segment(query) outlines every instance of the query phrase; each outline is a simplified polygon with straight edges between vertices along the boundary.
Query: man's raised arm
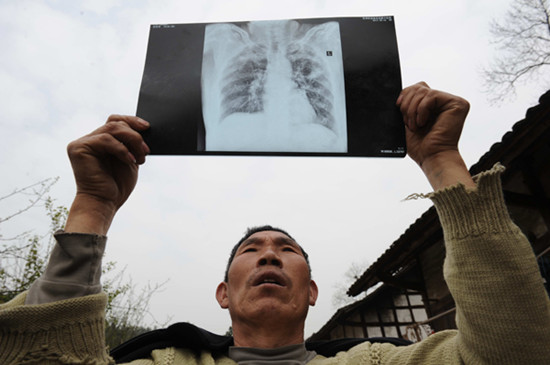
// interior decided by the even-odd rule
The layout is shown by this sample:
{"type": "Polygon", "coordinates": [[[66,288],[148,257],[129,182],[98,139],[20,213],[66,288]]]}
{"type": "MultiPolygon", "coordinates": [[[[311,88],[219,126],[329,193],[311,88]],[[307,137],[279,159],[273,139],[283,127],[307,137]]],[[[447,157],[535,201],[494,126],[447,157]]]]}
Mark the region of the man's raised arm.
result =
{"type": "Polygon", "coordinates": [[[45,271],[31,286],[29,290],[6,303],[0,305],[0,364],[44,363],[53,364],[83,363],[112,364],[105,347],[104,314],[107,297],[101,290],[100,280],[101,270],[101,261],[106,241],[106,234],[117,211],[130,195],[137,181],[138,165],[143,163],[149,150],[139,133],[149,127],[148,123],[136,117],[113,115],[108,118],[107,123],[91,133],[69,144],[68,151],[75,177],[77,189],[75,198],[70,210],[64,232],[60,231],[55,234],[56,242],[45,271]]]}
{"type": "Polygon", "coordinates": [[[458,142],[469,107],[468,102],[459,97],[429,88],[425,83],[419,83],[403,90],[397,101],[403,115],[406,126],[408,153],[422,169],[436,192],[429,195],[437,210],[444,234],[446,253],[443,274],[456,305],[456,320],[458,331],[441,331],[414,345],[398,349],[384,357],[384,364],[418,363],[510,364],[547,364],[550,358],[550,303],[530,243],[510,218],[503,196],[499,175],[505,169],[499,165],[475,177],[471,177],[458,151],[458,142]]]}
{"type": "Polygon", "coordinates": [[[106,234],[117,211],[128,198],[137,182],[138,164],[144,163],[146,154],[150,152],[139,132],[148,128],[148,123],[137,117],[129,116],[111,115],[105,124],[91,133],[68,144],[68,152],[76,182],[76,195],[68,216],[64,232],[55,232],[56,244],[51,252],[49,261],[45,271],[31,286],[25,300],[25,304],[40,304],[92,294],[100,293],[101,260],[106,242],[106,234]]]}
{"type": "Polygon", "coordinates": [[[105,235],[108,230],[116,212],[128,198],[136,184],[138,172],[138,164],[145,163],[145,157],[150,151],[138,132],[145,130],[149,127],[148,123],[140,118],[131,116],[111,115],[105,124],[93,132],[70,143],[67,149],[75,177],[77,189],[75,198],[70,210],[65,229],[66,232],[90,233],[105,235]]]}

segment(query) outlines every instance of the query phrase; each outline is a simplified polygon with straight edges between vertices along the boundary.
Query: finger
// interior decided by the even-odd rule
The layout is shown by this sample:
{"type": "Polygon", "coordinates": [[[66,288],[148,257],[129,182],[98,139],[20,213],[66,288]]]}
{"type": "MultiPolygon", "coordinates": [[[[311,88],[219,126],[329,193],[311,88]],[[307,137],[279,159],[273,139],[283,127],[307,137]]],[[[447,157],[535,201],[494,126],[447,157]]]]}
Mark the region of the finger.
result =
{"type": "Polygon", "coordinates": [[[409,86],[403,89],[400,94],[396,102],[397,105],[400,105],[402,101],[402,99],[407,93],[414,92],[414,90],[420,87],[430,87],[424,82],[422,81],[415,84],[409,86]]]}
{"type": "Polygon", "coordinates": [[[431,89],[421,86],[415,89],[413,94],[411,93],[405,113],[406,113],[408,122],[408,126],[411,131],[416,131],[420,127],[418,121],[418,112],[419,112],[418,108],[423,100],[429,93],[431,89]]]}
{"type": "Polygon", "coordinates": [[[139,164],[145,163],[145,156],[150,153],[150,150],[144,141],[140,133],[133,129],[124,121],[110,121],[92,133],[92,134],[97,135],[104,133],[112,136],[120,143],[124,145],[128,152],[129,152],[135,157],[135,161],[139,164]]]}
{"type": "Polygon", "coordinates": [[[424,82],[420,82],[406,88],[401,92],[399,97],[396,103],[399,107],[403,116],[404,121],[408,128],[414,128],[414,123],[416,119],[416,108],[418,104],[417,98],[423,93],[430,89],[428,85],[424,82]]]}
{"type": "Polygon", "coordinates": [[[396,102],[396,105],[400,106],[407,97],[408,94],[410,98],[411,94],[414,94],[418,89],[425,88],[430,89],[429,85],[426,82],[422,81],[407,87],[402,90],[396,102]]]}
{"type": "Polygon", "coordinates": [[[127,147],[112,135],[107,133],[100,133],[98,134],[91,134],[83,137],[70,143],[67,148],[68,154],[71,162],[79,163],[85,155],[92,155],[99,159],[102,156],[111,156],[130,166],[136,163],[136,157],[129,151],[127,147]]]}
{"type": "Polygon", "coordinates": [[[416,122],[417,128],[422,128],[426,125],[433,119],[433,115],[434,111],[438,109],[438,96],[441,92],[434,90],[430,90],[420,101],[417,107],[416,122]]]}
{"type": "Polygon", "coordinates": [[[109,134],[103,134],[96,137],[101,141],[95,146],[96,150],[101,148],[100,152],[113,156],[119,159],[119,160],[128,164],[137,164],[138,162],[134,153],[131,152],[128,147],[113,136],[109,134]]]}
{"type": "Polygon", "coordinates": [[[447,113],[451,113],[460,118],[465,119],[469,109],[469,104],[465,99],[448,93],[436,90],[431,90],[422,100],[418,107],[417,122],[418,126],[422,127],[428,123],[436,117],[436,114],[447,113]]]}
{"type": "Polygon", "coordinates": [[[414,94],[414,92],[410,87],[403,89],[397,101],[397,103],[400,109],[403,119],[404,122],[407,127],[409,126],[408,111],[409,106],[411,101],[414,94]]]}
{"type": "Polygon", "coordinates": [[[150,125],[148,122],[143,119],[136,116],[132,116],[113,114],[108,117],[108,118],[106,123],[115,122],[119,122],[121,121],[126,123],[131,127],[136,130],[141,131],[148,129],[150,125]]]}

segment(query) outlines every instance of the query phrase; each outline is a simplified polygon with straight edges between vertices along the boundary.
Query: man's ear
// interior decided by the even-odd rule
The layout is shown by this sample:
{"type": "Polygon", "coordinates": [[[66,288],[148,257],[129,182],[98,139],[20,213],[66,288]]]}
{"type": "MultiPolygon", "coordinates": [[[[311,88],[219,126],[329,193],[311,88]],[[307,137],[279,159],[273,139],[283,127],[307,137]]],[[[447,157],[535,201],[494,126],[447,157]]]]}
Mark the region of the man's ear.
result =
{"type": "Polygon", "coordinates": [[[225,282],[221,282],[218,286],[216,290],[216,298],[221,308],[226,309],[228,308],[228,292],[227,283],[225,282]]]}
{"type": "Polygon", "coordinates": [[[318,295],[318,288],[315,282],[316,281],[310,280],[309,297],[309,302],[310,306],[314,306],[316,303],[316,302],[318,295]]]}

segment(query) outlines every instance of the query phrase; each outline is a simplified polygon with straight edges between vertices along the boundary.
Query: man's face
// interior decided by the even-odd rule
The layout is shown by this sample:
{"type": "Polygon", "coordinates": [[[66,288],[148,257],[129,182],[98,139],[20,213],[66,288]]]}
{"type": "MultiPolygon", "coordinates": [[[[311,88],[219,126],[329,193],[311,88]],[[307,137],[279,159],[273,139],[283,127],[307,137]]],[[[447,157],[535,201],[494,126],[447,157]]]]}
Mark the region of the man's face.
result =
{"type": "Polygon", "coordinates": [[[314,305],[317,297],[317,286],[310,278],[309,268],[300,248],[296,242],[283,233],[275,231],[261,231],[252,235],[239,246],[228,273],[228,282],[219,284],[216,294],[217,299],[221,307],[229,309],[232,321],[253,321],[277,318],[282,321],[287,320],[304,321],[308,310],[309,305],[314,305]]]}

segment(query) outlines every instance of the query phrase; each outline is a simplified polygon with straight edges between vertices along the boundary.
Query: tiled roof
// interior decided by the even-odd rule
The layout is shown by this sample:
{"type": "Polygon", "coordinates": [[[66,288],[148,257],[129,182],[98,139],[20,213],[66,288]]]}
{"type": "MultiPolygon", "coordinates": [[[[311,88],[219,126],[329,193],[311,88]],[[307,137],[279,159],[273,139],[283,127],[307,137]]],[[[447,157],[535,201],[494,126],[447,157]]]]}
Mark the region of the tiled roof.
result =
{"type": "MultiPolygon", "coordinates": [[[[515,123],[511,130],[504,135],[501,141],[492,145],[488,152],[483,155],[475,165],[471,166],[470,171],[473,175],[489,169],[497,162],[507,166],[544,133],[550,131],[550,89],[539,98],[539,104],[528,109],[524,119],[515,123]]],[[[352,285],[348,291],[348,295],[355,296],[366,290],[382,280],[377,276],[381,268],[387,268],[390,264],[399,265],[408,254],[422,245],[426,236],[426,230],[431,229],[432,233],[440,228],[437,214],[433,205],[415,221],[352,285]]]]}

